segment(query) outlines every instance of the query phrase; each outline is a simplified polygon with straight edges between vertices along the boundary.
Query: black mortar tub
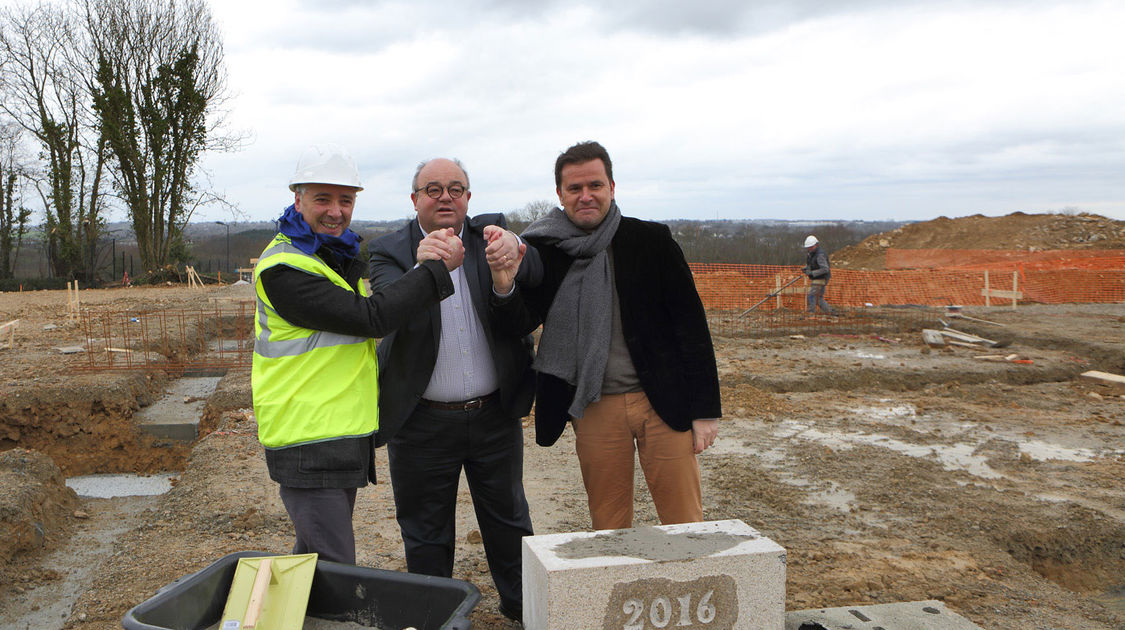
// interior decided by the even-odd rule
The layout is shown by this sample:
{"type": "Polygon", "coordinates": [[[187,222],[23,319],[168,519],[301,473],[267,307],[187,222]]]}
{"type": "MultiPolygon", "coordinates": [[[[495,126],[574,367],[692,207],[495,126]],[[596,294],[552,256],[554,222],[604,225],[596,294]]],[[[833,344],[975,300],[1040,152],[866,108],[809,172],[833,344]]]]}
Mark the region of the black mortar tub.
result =
{"type": "MultiPolygon", "coordinates": [[[[473,584],[457,579],[426,576],[318,560],[305,615],[332,621],[351,622],[370,627],[395,628],[413,627],[419,630],[468,630],[471,626],[468,616],[481,598],[480,592],[473,584]]],[[[264,552],[245,551],[226,555],[198,572],[182,577],[162,588],[152,597],[131,609],[121,621],[125,630],[201,630],[220,622],[239,558],[278,555],[264,552]]]]}

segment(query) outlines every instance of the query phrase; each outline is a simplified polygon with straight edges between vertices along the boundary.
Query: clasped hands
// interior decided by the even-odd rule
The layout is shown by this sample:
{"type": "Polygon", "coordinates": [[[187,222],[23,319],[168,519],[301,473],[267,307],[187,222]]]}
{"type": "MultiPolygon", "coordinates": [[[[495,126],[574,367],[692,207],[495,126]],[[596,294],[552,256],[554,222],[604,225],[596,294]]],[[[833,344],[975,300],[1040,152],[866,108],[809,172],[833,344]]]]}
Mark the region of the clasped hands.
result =
{"type": "MultiPolygon", "coordinates": [[[[511,291],[521,261],[526,251],[526,245],[520,242],[514,233],[494,225],[484,226],[483,234],[486,241],[485,256],[491,271],[495,291],[503,296],[511,291]]],[[[454,232],[453,228],[442,228],[428,233],[419,243],[416,258],[419,263],[425,260],[442,260],[449,271],[453,271],[463,263],[465,253],[464,244],[454,232]]]]}
{"type": "Polygon", "coordinates": [[[426,234],[419,243],[416,255],[416,259],[418,263],[428,260],[438,260],[443,261],[448,271],[452,271],[457,268],[463,263],[465,251],[462,241],[454,232],[453,228],[441,228],[426,234]]]}

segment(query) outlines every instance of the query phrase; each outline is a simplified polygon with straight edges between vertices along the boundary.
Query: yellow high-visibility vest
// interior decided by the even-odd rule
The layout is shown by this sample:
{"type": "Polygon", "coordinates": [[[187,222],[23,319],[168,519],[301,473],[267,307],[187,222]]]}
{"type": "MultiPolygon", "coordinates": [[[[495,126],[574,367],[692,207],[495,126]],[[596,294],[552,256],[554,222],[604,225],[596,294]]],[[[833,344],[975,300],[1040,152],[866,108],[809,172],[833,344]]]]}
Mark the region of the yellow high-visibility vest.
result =
{"type": "Polygon", "coordinates": [[[286,265],[330,280],[337,285],[366,297],[368,293],[361,277],[353,287],[319,258],[299,251],[285,235],[278,234],[262,253],[255,267],[254,280],[257,299],[255,318],[255,338],[252,371],[253,404],[258,426],[259,441],[267,448],[279,448],[326,440],[371,435],[378,430],[378,370],[375,339],[345,335],[299,327],[287,321],[274,310],[262,286],[259,274],[273,266],[286,265]]]}

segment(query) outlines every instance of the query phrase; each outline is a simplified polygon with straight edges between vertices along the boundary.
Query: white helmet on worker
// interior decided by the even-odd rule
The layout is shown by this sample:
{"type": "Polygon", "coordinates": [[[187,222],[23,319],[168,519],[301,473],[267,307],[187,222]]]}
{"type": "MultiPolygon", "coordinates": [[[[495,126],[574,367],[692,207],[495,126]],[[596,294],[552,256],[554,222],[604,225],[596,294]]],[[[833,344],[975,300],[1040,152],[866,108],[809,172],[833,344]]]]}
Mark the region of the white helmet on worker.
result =
{"type": "Polygon", "coordinates": [[[814,246],[818,244],[818,240],[814,235],[809,235],[804,242],[804,247],[806,248],[814,246]]]}
{"type": "Polygon", "coordinates": [[[290,190],[295,192],[300,184],[326,184],[353,187],[358,191],[363,189],[356,166],[350,155],[341,146],[334,144],[321,144],[308,147],[300,156],[296,169],[289,183],[290,190]]]}

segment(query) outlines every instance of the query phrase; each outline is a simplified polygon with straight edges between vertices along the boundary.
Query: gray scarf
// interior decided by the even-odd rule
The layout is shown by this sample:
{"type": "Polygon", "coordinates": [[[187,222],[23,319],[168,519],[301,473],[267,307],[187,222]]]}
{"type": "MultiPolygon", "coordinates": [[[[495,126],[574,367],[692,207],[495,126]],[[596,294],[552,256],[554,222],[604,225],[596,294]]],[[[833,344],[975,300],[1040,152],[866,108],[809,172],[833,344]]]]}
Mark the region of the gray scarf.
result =
{"type": "Polygon", "coordinates": [[[612,202],[604,219],[592,233],[587,233],[573,224],[562,209],[557,208],[528,227],[522,235],[556,247],[574,259],[555,296],[544,323],[534,367],[537,371],[555,376],[576,387],[576,392],[568,412],[572,417],[581,418],[588,404],[600,399],[611,336],[612,281],[608,250],[622,217],[616,202],[612,202]]]}

